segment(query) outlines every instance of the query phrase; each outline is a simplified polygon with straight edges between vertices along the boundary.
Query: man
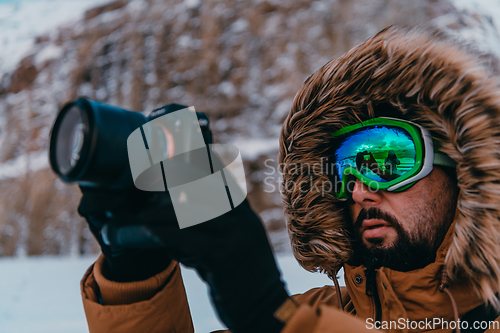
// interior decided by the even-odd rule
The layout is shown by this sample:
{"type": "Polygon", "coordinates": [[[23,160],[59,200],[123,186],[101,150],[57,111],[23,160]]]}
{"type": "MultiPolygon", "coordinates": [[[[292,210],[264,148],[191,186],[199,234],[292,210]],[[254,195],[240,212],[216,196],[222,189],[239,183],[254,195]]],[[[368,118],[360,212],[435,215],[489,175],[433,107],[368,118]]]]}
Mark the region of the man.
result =
{"type": "Polygon", "coordinates": [[[214,303],[223,321],[235,332],[364,332],[376,327],[389,332],[432,331],[453,332],[482,323],[475,331],[496,332],[500,327],[487,323],[500,316],[497,296],[500,286],[500,213],[498,206],[500,195],[500,138],[500,103],[497,80],[468,51],[438,34],[426,31],[389,28],[330,63],[308,78],[296,97],[292,109],[283,126],[280,142],[280,162],[283,166],[284,200],[294,255],[305,269],[324,271],[335,280],[339,269],[344,267],[346,288],[328,286],[290,297],[285,292],[260,223],[246,202],[224,216],[180,232],[156,222],[155,209],[167,207],[168,199],[148,199],[142,207],[146,213],[133,212],[115,219],[98,218],[100,213],[113,210],[109,202],[120,202],[123,207],[129,199],[85,192],[79,210],[89,221],[103,248],[104,255],[87,273],[82,282],[84,304],[91,332],[191,332],[193,327],[177,263],[172,258],[197,269],[210,288],[214,303]],[[132,251],[116,245],[112,239],[103,241],[100,226],[113,224],[116,232],[133,221],[149,225],[154,239],[159,239],[165,248],[132,251]],[[287,165],[326,163],[333,163],[332,172],[310,173],[287,172],[287,165]],[[378,168],[356,168],[357,153],[365,151],[378,168]],[[387,170],[384,160],[392,149],[401,162],[396,170],[387,170]],[[331,192],[320,192],[314,184],[332,183],[331,192]]]}

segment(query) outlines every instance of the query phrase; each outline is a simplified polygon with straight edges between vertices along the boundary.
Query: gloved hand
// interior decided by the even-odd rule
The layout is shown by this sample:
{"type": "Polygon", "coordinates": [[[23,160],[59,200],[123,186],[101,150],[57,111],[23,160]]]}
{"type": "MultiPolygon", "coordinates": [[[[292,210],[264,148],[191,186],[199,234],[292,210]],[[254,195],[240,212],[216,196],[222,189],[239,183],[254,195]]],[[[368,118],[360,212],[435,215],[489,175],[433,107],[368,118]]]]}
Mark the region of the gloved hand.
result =
{"type": "MultiPolygon", "coordinates": [[[[263,225],[246,200],[230,212],[206,222],[180,230],[175,219],[172,215],[173,208],[169,200],[168,192],[156,194],[161,198],[155,207],[148,212],[148,216],[143,216],[136,222],[141,223],[142,232],[150,236],[143,238],[147,242],[162,242],[172,257],[187,266],[195,268],[204,281],[209,285],[212,298],[221,319],[233,333],[248,332],[279,332],[285,325],[274,316],[276,310],[289,299],[275,262],[263,225]]],[[[128,225],[110,224],[105,233],[110,243],[124,247],[139,245],[130,235],[137,234],[137,225],[128,225]]]]}
{"type": "MultiPolygon", "coordinates": [[[[113,190],[81,186],[82,196],[78,209],[79,214],[87,220],[90,229],[100,245],[106,261],[103,274],[110,280],[120,282],[140,281],[155,275],[167,268],[172,260],[165,248],[156,240],[145,232],[142,228],[146,221],[152,220],[150,215],[155,213],[154,207],[161,206],[159,200],[167,199],[164,195],[160,198],[154,193],[139,191],[135,187],[127,190],[113,190]],[[102,237],[102,230],[107,228],[112,225],[111,229],[128,226],[128,231],[133,234],[126,235],[131,238],[123,241],[128,245],[124,247],[116,242],[109,242],[102,237]]],[[[168,200],[164,205],[171,204],[168,200]]],[[[162,214],[167,218],[163,209],[162,214]]],[[[175,215],[169,218],[175,219],[175,215]]]]}

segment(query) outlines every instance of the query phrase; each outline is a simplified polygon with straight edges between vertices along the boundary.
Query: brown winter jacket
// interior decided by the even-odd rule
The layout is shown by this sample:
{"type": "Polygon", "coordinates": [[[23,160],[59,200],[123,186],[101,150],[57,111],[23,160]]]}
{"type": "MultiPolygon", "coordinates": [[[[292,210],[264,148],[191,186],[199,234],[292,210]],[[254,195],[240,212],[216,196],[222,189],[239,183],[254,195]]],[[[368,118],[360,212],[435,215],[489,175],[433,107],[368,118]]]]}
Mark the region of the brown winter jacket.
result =
{"type": "MultiPolygon", "coordinates": [[[[104,257],[100,257],[98,261],[88,270],[82,281],[82,296],[90,333],[175,332],[194,332],[179,266],[175,261],[163,272],[145,281],[129,283],[117,283],[106,280],[101,272],[104,257]]],[[[281,333],[318,333],[369,332],[370,322],[366,318],[375,318],[375,311],[372,298],[366,295],[366,278],[363,267],[353,267],[345,265],[345,275],[346,287],[341,288],[342,302],[345,310],[341,311],[334,286],[324,286],[293,297],[300,306],[281,333]]],[[[382,307],[382,320],[400,325],[401,318],[413,321],[413,325],[425,325],[425,319],[437,318],[449,322],[455,320],[451,300],[446,293],[439,291],[440,282],[438,277],[444,263],[444,258],[451,241],[452,232],[449,232],[437,254],[436,262],[422,269],[404,273],[383,268],[378,271],[376,276],[378,293],[382,307]]],[[[481,300],[468,285],[457,283],[450,286],[450,290],[457,304],[460,318],[466,313],[482,304],[481,300]]],[[[438,324],[434,328],[442,332],[452,332],[452,328],[438,324]]],[[[486,332],[500,331],[500,317],[497,324],[491,324],[492,329],[486,332]]],[[[402,325],[399,330],[391,329],[387,332],[408,332],[402,325]]],[[[410,330],[413,332],[428,331],[431,326],[421,326],[425,329],[410,330]]]]}
{"type": "MultiPolygon", "coordinates": [[[[388,116],[411,120],[430,130],[440,150],[457,162],[456,175],[460,192],[455,220],[437,254],[435,262],[422,269],[403,273],[383,268],[376,272],[376,287],[380,300],[383,321],[404,319],[417,320],[436,317],[451,322],[455,311],[458,317],[488,301],[497,302],[500,289],[500,84],[485,65],[479,62],[479,57],[442,35],[430,31],[388,28],[325,66],[308,78],[295,98],[291,111],[284,124],[280,140],[280,166],[295,163],[321,164],[330,154],[330,134],[343,127],[379,116],[388,116]],[[453,303],[458,305],[454,312],[453,303]]],[[[302,187],[296,191],[284,191],[283,196],[294,255],[305,269],[327,271],[332,277],[344,266],[346,286],[341,293],[345,311],[340,311],[335,288],[328,286],[294,296],[300,306],[282,331],[288,333],[368,332],[366,319],[375,316],[374,297],[367,296],[365,268],[348,266],[352,252],[350,234],[351,221],[345,205],[328,192],[306,191],[302,187]]],[[[82,291],[90,332],[192,332],[192,326],[179,268],[175,262],[165,271],[149,280],[130,284],[118,284],[105,280],[100,272],[101,260],[89,269],[82,282],[82,291]]],[[[283,182],[320,185],[330,180],[322,173],[302,174],[283,172],[283,182]]],[[[390,333],[407,329],[388,329],[390,333]]],[[[430,331],[424,327],[413,331],[430,331]]]]}

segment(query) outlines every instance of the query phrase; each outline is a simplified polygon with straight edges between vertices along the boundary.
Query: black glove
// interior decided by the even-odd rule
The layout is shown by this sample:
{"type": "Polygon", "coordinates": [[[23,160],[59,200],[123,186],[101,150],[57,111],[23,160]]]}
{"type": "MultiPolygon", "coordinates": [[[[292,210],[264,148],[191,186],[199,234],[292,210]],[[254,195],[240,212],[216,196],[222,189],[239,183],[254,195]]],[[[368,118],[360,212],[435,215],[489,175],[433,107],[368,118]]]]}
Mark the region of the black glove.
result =
{"type": "MultiPolygon", "coordinates": [[[[151,207],[158,205],[158,198],[155,193],[139,191],[135,187],[127,190],[111,190],[99,188],[81,186],[82,196],[77,212],[86,219],[90,229],[99,243],[105,258],[105,265],[103,273],[107,279],[119,282],[127,282],[144,280],[157,274],[166,269],[172,259],[159,242],[141,228],[145,223],[145,219],[149,220],[151,216],[145,216],[145,212],[152,212],[151,207]],[[113,229],[128,226],[127,230],[132,233],[128,235],[129,239],[124,240],[128,245],[123,247],[115,242],[109,242],[102,237],[102,230],[108,229],[109,225],[113,229]]],[[[162,199],[166,198],[163,194],[162,199]]]]}
{"type": "MultiPolygon", "coordinates": [[[[187,266],[195,268],[204,281],[209,285],[212,298],[221,319],[233,333],[248,332],[280,332],[284,324],[273,316],[275,312],[289,298],[276,265],[263,225],[246,200],[233,210],[209,221],[183,229],[179,229],[176,219],[171,217],[173,209],[167,193],[158,193],[164,197],[144,221],[143,232],[155,240],[163,243],[172,257],[187,266]]],[[[106,232],[110,242],[125,246],[134,241],[129,235],[134,234],[137,226],[116,225],[110,225],[106,232]]]]}

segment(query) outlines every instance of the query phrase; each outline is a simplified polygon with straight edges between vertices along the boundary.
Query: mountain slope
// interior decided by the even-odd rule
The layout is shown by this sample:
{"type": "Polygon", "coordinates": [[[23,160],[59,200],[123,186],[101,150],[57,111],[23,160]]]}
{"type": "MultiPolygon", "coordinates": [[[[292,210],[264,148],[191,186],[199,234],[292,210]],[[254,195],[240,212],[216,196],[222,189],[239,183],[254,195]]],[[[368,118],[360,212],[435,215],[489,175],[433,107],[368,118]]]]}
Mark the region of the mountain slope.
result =
{"type": "MultiPolygon", "coordinates": [[[[87,11],[83,18],[36,38],[36,43],[13,68],[2,75],[0,91],[0,189],[0,255],[54,253],[81,253],[96,250],[95,246],[83,220],[75,214],[80,194],[75,186],[65,186],[49,171],[46,156],[49,131],[59,108],[66,102],[82,95],[131,110],[147,111],[172,102],[195,106],[196,110],[206,112],[210,117],[216,142],[236,144],[241,150],[245,161],[250,200],[265,222],[276,249],[285,250],[287,242],[279,192],[280,175],[277,171],[277,140],[282,122],[290,108],[294,94],[309,75],[330,59],[344,52],[390,24],[411,25],[430,24],[480,42],[483,52],[498,53],[498,31],[490,11],[444,0],[352,0],[293,1],[165,0],[119,0],[87,11]]],[[[495,57],[487,57],[494,68],[497,64],[495,57]]]]}

